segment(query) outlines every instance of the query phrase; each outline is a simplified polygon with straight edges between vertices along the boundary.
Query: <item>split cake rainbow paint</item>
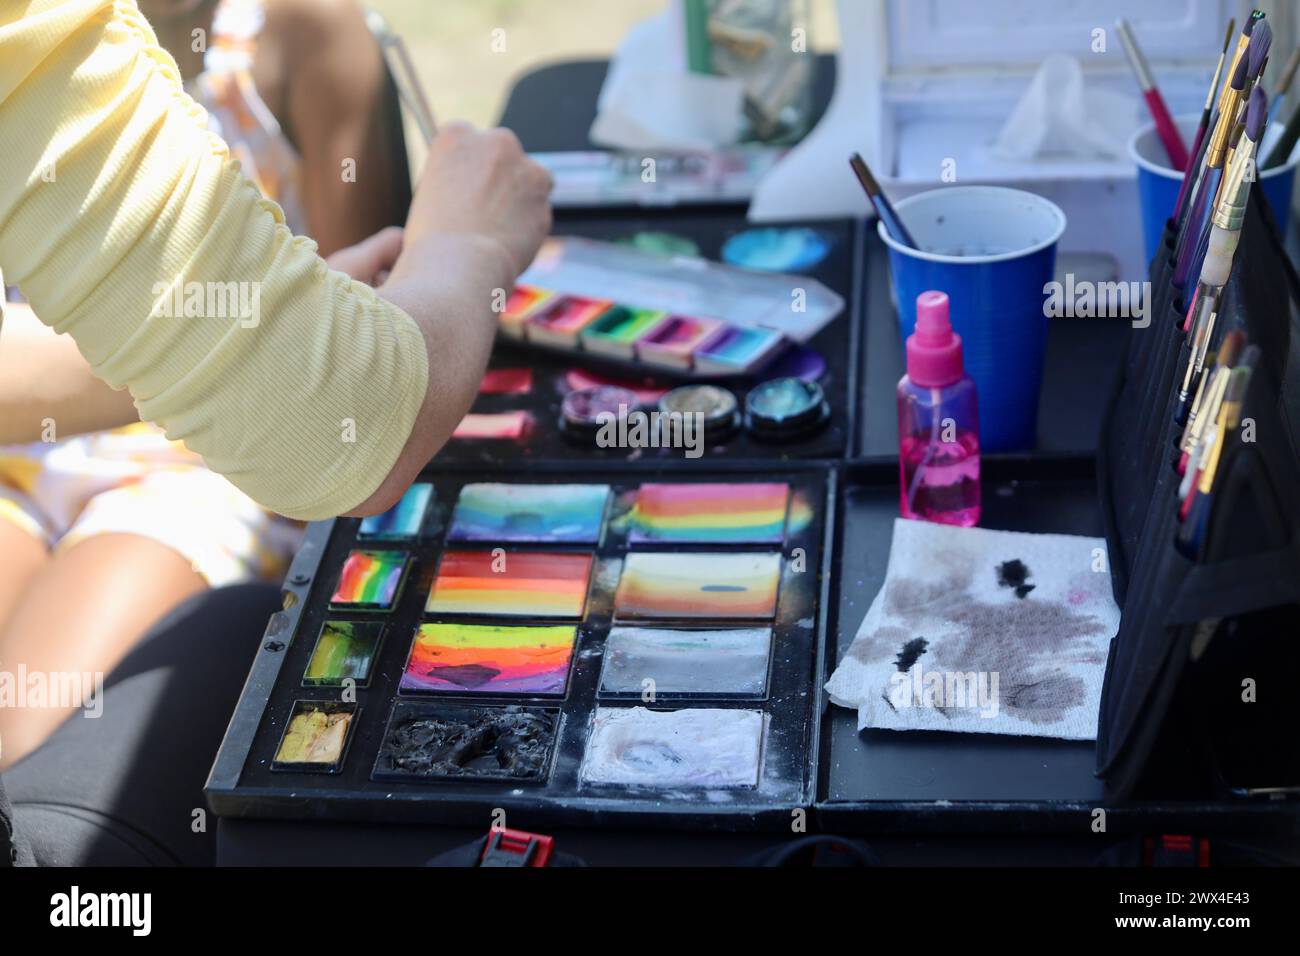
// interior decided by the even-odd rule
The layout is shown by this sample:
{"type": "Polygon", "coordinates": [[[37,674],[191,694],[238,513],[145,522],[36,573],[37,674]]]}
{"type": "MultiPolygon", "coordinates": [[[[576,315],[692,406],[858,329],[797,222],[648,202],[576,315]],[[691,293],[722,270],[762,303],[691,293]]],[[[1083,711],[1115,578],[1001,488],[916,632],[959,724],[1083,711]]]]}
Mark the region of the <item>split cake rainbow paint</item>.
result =
{"type": "Polygon", "coordinates": [[[425,609],[431,613],[464,614],[523,617],[580,618],[584,611],[593,561],[591,554],[494,550],[490,551],[445,551],[425,609]]]}
{"type": "Polygon", "coordinates": [[[631,359],[634,354],[634,347],[637,340],[654,328],[666,317],[667,313],[659,310],[621,306],[615,306],[584,329],[580,335],[582,347],[589,351],[631,359]]]}
{"type": "Polygon", "coordinates": [[[534,342],[571,348],[577,344],[579,333],[613,305],[608,300],[595,300],[577,296],[563,296],[557,301],[534,314],[525,325],[525,337],[534,342]]]}
{"type": "Polygon", "coordinates": [[[671,316],[663,321],[636,343],[636,356],[647,364],[676,369],[687,370],[692,368],[694,352],[712,341],[725,327],[717,320],[679,316],[671,316]]]}
{"type": "Polygon", "coordinates": [[[339,581],[330,602],[331,608],[386,611],[392,608],[400,591],[409,563],[408,555],[404,552],[392,551],[356,551],[351,552],[345,561],[339,581]]]}
{"type": "Polygon", "coordinates": [[[381,641],[385,625],[381,622],[353,622],[328,620],[324,623],[303,678],[304,685],[339,685],[345,680],[352,680],[362,685],[368,682],[374,657],[381,641]]]}
{"type": "Polygon", "coordinates": [[[615,599],[615,616],[620,618],[689,619],[772,619],[775,614],[782,556],[777,552],[693,553],[634,553],[627,554],[615,599]]]}
{"type": "Polygon", "coordinates": [[[631,517],[629,540],[633,543],[661,542],[684,543],[779,543],[783,540],[790,487],[783,483],[738,483],[720,483],[644,484],[639,488],[631,517]]]}
{"type": "Polygon", "coordinates": [[[502,333],[514,338],[522,338],[524,334],[524,324],[530,317],[550,303],[556,295],[553,291],[542,289],[521,284],[516,284],[499,318],[499,328],[502,333]]]}
{"type": "Polygon", "coordinates": [[[610,489],[608,485],[473,483],[462,487],[453,515],[448,540],[467,541],[594,543],[598,541],[610,489]]]}
{"type": "Polygon", "coordinates": [[[783,345],[784,339],[780,332],[759,328],[729,327],[712,342],[698,350],[694,356],[695,370],[704,373],[728,374],[751,368],[772,357],[783,345]]]}
{"type": "Polygon", "coordinates": [[[384,513],[367,517],[362,520],[358,534],[359,539],[390,540],[416,537],[419,533],[427,506],[433,495],[433,485],[426,483],[417,483],[410,487],[397,504],[384,513]]]}
{"type": "Polygon", "coordinates": [[[572,625],[534,626],[489,625],[450,623],[426,623],[417,630],[407,665],[400,682],[402,693],[458,693],[564,695],[576,637],[576,627],[572,625]]]}

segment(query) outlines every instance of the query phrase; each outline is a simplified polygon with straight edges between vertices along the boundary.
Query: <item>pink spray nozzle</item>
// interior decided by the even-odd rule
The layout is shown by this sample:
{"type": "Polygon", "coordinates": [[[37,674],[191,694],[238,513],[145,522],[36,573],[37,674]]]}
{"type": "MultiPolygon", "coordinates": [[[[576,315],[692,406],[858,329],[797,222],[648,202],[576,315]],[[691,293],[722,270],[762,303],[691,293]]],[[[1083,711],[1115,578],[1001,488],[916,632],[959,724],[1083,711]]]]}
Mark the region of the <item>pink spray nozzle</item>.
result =
{"type": "Polygon", "coordinates": [[[915,331],[906,341],[907,375],[914,384],[924,387],[944,387],[957,381],[963,376],[962,344],[960,336],[953,332],[949,318],[949,298],[944,292],[928,291],[918,295],[916,302],[916,320],[915,331]]]}

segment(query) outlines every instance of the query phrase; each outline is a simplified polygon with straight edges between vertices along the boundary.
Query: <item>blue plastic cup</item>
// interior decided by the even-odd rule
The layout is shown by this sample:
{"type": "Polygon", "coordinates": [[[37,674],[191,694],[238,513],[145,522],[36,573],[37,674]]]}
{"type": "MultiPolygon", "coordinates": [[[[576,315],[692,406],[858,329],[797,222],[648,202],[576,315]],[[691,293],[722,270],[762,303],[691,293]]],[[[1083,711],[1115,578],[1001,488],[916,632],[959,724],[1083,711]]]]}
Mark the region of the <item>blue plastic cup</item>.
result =
{"type": "MultiPolygon", "coordinates": [[[[1163,146],[1152,122],[1139,128],[1129,140],[1128,153],[1137,166],[1137,181],[1144,246],[1147,262],[1153,261],[1167,221],[1173,214],[1184,174],[1170,168],[1163,146]]],[[[1285,165],[1258,171],[1258,181],[1282,234],[1286,233],[1297,165],[1300,161],[1300,144],[1285,165]]],[[[1200,119],[1199,115],[1179,117],[1176,122],[1185,143],[1190,151],[1200,119]]]]}
{"type": "Polygon", "coordinates": [[[1057,205],[1030,192],[993,186],[951,186],[914,195],[898,202],[895,208],[920,249],[899,245],[879,223],[877,232],[888,247],[902,341],[914,331],[916,297],[931,288],[949,295],[951,324],[962,339],[965,369],[977,386],[981,450],[1008,451],[1032,448],[1036,442],[1038,404],[1047,338],[1046,295],[1054,273],[1057,243],[1065,228],[1066,216],[1057,205]]]}

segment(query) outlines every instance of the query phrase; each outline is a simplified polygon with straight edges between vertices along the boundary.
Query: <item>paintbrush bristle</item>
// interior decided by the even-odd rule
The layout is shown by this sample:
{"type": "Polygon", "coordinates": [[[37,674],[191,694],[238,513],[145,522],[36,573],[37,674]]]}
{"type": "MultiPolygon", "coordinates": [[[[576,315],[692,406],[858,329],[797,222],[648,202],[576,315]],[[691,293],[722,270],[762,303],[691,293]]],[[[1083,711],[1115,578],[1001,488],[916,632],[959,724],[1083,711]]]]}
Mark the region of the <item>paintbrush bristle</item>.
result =
{"type": "Polygon", "coordinates": [[[1247,70],[1247,57],[1242,56],[1238,61],[1230,81],[1231,88],[1238,91],[1244,90],[1246,84],[1247,70]]]}
{"type": "Polygon", "coordinates": [[[1222,49],[1225,57],[1231,43],[1235,25],[1235,18],[1230,18],[1227,25],[1224,41],[1222,49]]]}
{"type": "Polygon", "coordinates": [[[1249,62],[1249,76],[1256,79],[1262,72],[1270,51],[1273,36],[1270,24],[1264,20],[1253,34],[1247,52],[1247,58],[1249,62]]]}
{"type": "Polygon", "coordinates": [[[1257,23],[1265,19],[1265,15],[1262,10],[1255,9],[1247,20],[1243,28],[1242,34],[1250,38],[1257,23]]]}
{"type": "Polygon", "coordinates": [[[1252,142],[1259,143],[1268,117],[1268,99],[1261,86],[1257,85],[1251,93],[1248,104],[1245,125],[1245,134],[1252,142]]]}
{"type": "Polygon", "coordinates": [[[857,174],[865,191],[871,196],[876,196],[880,194],[880,188],[872,173],[866,163],[859,154],[855,153],[850,157],[850,163],[857,174]]]}

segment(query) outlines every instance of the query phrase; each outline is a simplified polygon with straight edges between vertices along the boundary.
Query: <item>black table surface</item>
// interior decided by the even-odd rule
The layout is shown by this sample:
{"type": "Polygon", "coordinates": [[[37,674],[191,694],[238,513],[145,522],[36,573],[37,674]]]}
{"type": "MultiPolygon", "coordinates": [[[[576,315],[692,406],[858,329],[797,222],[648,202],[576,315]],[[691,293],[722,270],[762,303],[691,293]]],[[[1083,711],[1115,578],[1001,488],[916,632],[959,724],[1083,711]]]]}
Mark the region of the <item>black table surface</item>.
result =
{"type": "MultiPolygon", "coordinates": [[[[871,831],[871,845],[884,862],[904,864],[1086,864],[1097,860],[1107,842],[1092,835],[1028,834],[1014,818],[1014,804],[1052,800],[1080,804],[1101,799],[1101,787],[1091,774],[1092,752],[1089,744],[978,735],[855,733],[852,712],[836,708],[822,743],[822,798],[827,808],[973,801],[1012,804],[1012,819],[992,814],[989,825],[961,835],[934,833],[934,825],[919,825],[912,834],[893,816],[883,829],[831,812],[823,823],[871,831]]],[[[891,495],[878,480],[881,469],[897,454],[894,387],[903,370],[898,329],[888,297],[887,257],[873,230],[868,230],[865,328],[858,427],[844,493],[844,510],[859,539],[886,531],[894,507],[880,503],[891,495]]],[[[482,836],[491,821],[485,808],[484,828],[306,823],[220,819],[219,858],[223,865],[294,864],[416,864],[482,836]]],[[[1095,450],[1103,403],[1123,330],[1115,323],[1064,319],[1051,322],[1036,456],[1078,461],[1095,450]]],[[[607,62],[577,61],[544,66],[518,79],[500,122],[515,131],[528,151],[592,149],[587,136],[607,62]]],[[[673,833],[602,830],[555,832],[557,847],[599,864],[737,864],[784,839],[780,834],[673,833]]],[[[1099,532],[1096,505],[1085,472],[1076,468],[1064,481],[1026,485],[1009,480],[989,489],[988,525],[1032,531],[1099,532]],[[1050,496],[1066,516],[1047,526],[1042,498],[1050,496]]],[[[887,548],[844,549],[834,642],[843,653],[883,576],[887,548]]],[[[819,57],[815,99],[819,113],[829,98],[834,76],[834,58],[819,57]]],[[[527,820],[511,820],[509,825],[527,828],[527,820]]]]}

